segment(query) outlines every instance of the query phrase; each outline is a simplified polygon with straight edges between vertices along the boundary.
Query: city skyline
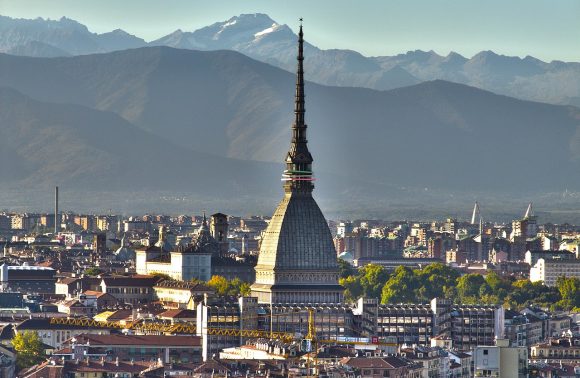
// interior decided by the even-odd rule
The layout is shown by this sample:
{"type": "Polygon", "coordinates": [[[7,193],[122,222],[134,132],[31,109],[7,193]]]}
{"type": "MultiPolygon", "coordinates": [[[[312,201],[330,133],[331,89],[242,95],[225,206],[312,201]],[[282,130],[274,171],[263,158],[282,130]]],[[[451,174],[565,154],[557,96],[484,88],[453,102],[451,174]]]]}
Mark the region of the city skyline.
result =
{"type": "Polygon", "coordinates": [[[162,37],[178,29],[193,31],[216,22],[221,22],[243,13],[265,13],[278,23],[286,24],[295,32],[298,18],[303,17],[310,27],[309,42],[323,49],[348,49],[357,51],[367,56],[388,56],[415,50],[433,51],[444,56],[453,51],[470,58],[481,51],[491,50],[501,55],[524,57],[529,55],[548,62],[553,60],[580,61],[580,55],[574,46],[580,37],[580,3],[573,1],[560,1],[556,3],[541,1],[484,2],[467,1],[459,3],[449,1],[435,2],[417,0],[403,3],[370,1],[354,6],[348,1],[325,2],[303,7],[301,3],[250,1],[241,3],[233,1],[210,2],[204,1],[185,2],[179,1],[164,2],[148,1],[101,2],[91,1],[80,3],[72,1],[45,2],[36,0],[4,1],[0,4],[0,14],[11,17],[59,19],[64,16],[85,24],[92,32],[103,33],[119,28],[149,41],[162,37]]]}

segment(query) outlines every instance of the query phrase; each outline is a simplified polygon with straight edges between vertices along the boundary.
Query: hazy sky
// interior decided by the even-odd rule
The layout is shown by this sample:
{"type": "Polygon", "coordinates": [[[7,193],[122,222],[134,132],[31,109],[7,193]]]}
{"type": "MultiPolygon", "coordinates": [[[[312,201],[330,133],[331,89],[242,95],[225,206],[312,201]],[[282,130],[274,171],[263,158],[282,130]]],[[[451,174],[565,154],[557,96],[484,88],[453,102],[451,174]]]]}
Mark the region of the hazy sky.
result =
{"type": "Polygon", "coordinates": [[[179,28],[189,31],[244,13],[266,13],[277,22],[287,24],[296,31],[298,17],[304,17],[307,40],[321,48],[336,48],[356,50],[366,55],[391,55],[416,49],[433,50],[445,56],[451,50],[469,57],[482,50],[493,50],[499,54],[523,56],[530,55],[546,60],[580,61],[580,0],[334,0],[330,1],[316,0],[274,1],[270,0],[62,0],[0,0],[0,14],[12,17],[29,18],[41,17],[55,19],[65,16],[83,23],[92,31],[100,33],[120,28],[147,40],[156,39],[179,28]]]}

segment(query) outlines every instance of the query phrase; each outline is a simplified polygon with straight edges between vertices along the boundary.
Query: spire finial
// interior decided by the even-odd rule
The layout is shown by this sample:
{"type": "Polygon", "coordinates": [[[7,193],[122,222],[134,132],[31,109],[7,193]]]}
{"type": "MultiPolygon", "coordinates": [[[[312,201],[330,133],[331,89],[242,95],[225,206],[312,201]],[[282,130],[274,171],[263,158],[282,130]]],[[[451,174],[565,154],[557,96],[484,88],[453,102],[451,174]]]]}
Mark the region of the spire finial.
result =
{"type": "Polygon", "coordinates": [[[305,115],[304,73],[303,64],[304,59],[303,48],[304,43],[302,23],[302,19],[300,19],[301,24],[299,29],[298,38],[297,72],[296,77],[295,110],[295,119],[292,128],[292,138],[290,147],[286,159],[286,167],[282,179],[286,192],[303,191],[312,191],[314,178],[312,176],[312,158],[307,145],[305,115]]]}
{"type": "Polygon", "coordinates": [[[304,74],[303,63],[304,59],[303,50],[303,44],[304,40],[303,38],[302,17],[300,20],[300,27],[298,37],[298,48],[297,63],[298,61],[297,74],[296,90],[295,99],[295,127],[305,127],[305,122],[304,118],[305,108],[304,79],[304,74]]]}

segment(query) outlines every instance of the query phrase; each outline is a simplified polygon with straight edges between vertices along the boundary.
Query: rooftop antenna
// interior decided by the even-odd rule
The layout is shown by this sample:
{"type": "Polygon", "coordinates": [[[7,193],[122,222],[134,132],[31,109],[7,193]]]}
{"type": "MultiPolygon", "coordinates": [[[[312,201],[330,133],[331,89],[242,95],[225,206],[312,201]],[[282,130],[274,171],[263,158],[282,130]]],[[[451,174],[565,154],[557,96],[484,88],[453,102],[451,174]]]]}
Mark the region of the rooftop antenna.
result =
{"type": "Polygon", "coordinates": [[[55,188],[55,193],[54,214],[54,233],[56,236],[60,230],[59,223],[59,188],[57,185],[55,188]]]}

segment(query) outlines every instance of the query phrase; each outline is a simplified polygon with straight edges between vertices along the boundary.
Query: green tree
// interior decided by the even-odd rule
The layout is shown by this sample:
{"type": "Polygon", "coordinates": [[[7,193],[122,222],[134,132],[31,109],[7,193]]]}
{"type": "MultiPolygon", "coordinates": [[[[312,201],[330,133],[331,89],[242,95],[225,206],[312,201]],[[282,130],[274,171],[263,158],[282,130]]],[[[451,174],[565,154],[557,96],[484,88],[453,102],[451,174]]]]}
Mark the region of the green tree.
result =
{"type": "Polygon", "coordinates": [[[245,282],[240,279],[237,277],[230,281],[230,286],[228,290],[228,294],[230,295],[237,296],[242,295],[240,296],[245,296],[250,295],[251,291],[251,286],[249,283],[245,282]]]}
{"type": "Polygon", "coordinates": [[[498,299],[503,301],[512,287],[512,282],[507,278],[500,277],[496,272],[490,271],[485,275],[485,281],[491,290],[491,293],[497,297],[498,299]]]}
{"type": "Polygon", "coordinates": [[[412,302],[416,302],[417,295],[416,291],[418,288],[418,278],[410,268],[402,266],[396,268],[393,274],[385,284],[382,290],[381,302],[385,304],[389,303],[412,302]]]}
{"type": "Polygon", "coordinates": [[[486,286],[489,287],[485,281],[482,275],[478,274],[467,274],[460,277],[457,282],[457,290],[459,298],[463,301],[469,301],[473,299],[478,297],[482,289],[482,286],[486,286]]]}
{"type": "Polygon", "coordinates": [[[505,299],[505,303],[511,307],[520,308],[531,304],[546,305],[550,305],[556,303],[562,298],[557,288],[546,287],[542,282],[532,282],[527,279],[523,279],[513,282],[508,294],[505,299]]]}
{"type": "Polygon", "coordinates": [[[345,288],[344,293],[344,297],[346,302],[353,302],[365,294],[362,286],[360,277],[356,276],[347,276],[349,277],[339,279],[339,284],[345,288]]]}
{"type": "Polygon", "coordinates": [[[96,276],[103,272],[98,268],[96,267],[90,267],[84,271],[85,274],[89,276],[96,276]]]}
{"type": "Polygon", "coordinates": [[[372,298],[380,298],[382,288],[388,280],[389,275],[385,268],[379,265],[374,264],[370,264],[363,267],[360,271],[360,280],[363,290],[365,297],[372,298]]]}
{"type": "Polygon", "coordinates": [[[338,259],[339,273],[339,277],[342,278],[346,278],[357,274],[357,271],[350,263],[340,258],[338,259]]]}
{"type": "Polygon", "coordinates": [[[573,277],[566,277],[562,276],[557,279],[556,283],[556,287],[559,292],[561,297],[560,304],[564,310],[569,310],[580,305],[580,279],[573,277]]]}
{"type": "Polygon", "coordinates": [[[214,289],[217,295],[222,296],[245,296],[250,294],[251,292],[250,284],[241,280],[238,278],[228,281],[224,276],[214,275],[207,283],[208,286],[214,289]]]}
{"type": "Polygon", "coordinates": [[[421,286],[418,291],[419,298],[423,301],[428,301],[436,297],[446,297],[446,293],[449,293],[451,288],[455,287],[457,280],[460,276],[459,272],[453,268],[440,263],[433,263],[420,270],[416,270],[415,273],[418,279],[418,284],[421,286]]]}
{"type": "Polygon", "coordinates": [[[36,332],[27,330],[23,332],[19,332],[12,338],[12,344],[17,355],[17,359],[16,364],[18,369],[21,370],[30,367],[39,363],[45,359],[45,355],[42,341],[36,332]]]}

